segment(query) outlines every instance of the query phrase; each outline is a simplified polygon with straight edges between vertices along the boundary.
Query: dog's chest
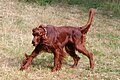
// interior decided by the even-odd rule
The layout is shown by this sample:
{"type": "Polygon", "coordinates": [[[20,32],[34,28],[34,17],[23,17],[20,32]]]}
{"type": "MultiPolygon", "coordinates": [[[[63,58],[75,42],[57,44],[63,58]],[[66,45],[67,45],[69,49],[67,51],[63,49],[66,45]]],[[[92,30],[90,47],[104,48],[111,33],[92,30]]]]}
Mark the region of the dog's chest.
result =
{"type": "Polygon", "coordinates": [[[43,48],[43,51],[47,52],[51,52],[51,51],[50,47],[47,46],[43,46],[42,50],[43,48]]]}

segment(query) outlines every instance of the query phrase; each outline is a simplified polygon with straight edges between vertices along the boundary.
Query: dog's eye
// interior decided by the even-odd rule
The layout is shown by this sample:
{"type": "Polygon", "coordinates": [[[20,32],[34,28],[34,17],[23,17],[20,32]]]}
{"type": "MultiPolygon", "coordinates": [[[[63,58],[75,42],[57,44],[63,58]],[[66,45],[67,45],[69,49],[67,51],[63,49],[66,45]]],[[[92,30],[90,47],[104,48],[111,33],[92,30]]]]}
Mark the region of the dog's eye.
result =
{"type": "Polygon", "coordinates": [[[37,33],[33,34],[35,33],[31,34],[34,36],[41,36],[37,33]]]}

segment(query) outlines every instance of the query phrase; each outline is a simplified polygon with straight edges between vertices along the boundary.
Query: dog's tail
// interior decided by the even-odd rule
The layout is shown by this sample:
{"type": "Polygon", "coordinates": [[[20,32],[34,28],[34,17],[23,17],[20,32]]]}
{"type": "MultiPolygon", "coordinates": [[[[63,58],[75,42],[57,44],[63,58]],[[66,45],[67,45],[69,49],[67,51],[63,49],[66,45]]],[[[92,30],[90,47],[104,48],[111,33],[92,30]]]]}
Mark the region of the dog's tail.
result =
{"type": "Polygon", "coordinates": [[[94,9],[92,8],[90,9],[89,18],[87,24],[81,28],[81,32],[84,34],[86,34],[88,31],[91,25],[91,24],[93,17],[94,13],[94,9]]]}

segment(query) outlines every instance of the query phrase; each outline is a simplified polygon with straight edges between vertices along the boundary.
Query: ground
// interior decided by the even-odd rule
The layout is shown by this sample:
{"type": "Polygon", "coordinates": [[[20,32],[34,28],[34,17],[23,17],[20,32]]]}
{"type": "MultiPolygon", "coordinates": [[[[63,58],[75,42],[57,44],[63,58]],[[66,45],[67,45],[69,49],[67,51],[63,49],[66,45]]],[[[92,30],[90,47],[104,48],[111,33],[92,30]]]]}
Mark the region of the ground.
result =
{"type": "Polygon", "coordinates": [[[93,71],[89,69],[89,63],[88,58],[81,54],[77,52],[76,52],[81,58],[81,59],[76,69],[71,69],[70,67],[73,63],[73,59],[69,56],[65,58],[64,63],[61,70],[57,72],[51,72],[51,68],[53,67],[53,55],[49,53],[42,52],[37,58],[35,58],[29,69],[25,71],[21,71],[19,70],[21,65],[21,63],[24,58],[24,53],[26,53],[30,54],[34,48],[31,43],[32,39],[32,28],[39,26],[41,24],[47,24],[60,26],[61,25],[67,25],[76,26],[85,25],[88,19],[89,14],[89,10],[84,10],[84,8],[77,6],[59,6],[61,5],[52,6],[46,5],[48,6],[40,6],[36,4],[32,4],[21,2],[16,1],[18,0],[0,0],[0,65],[0,80],[120,80],[120,19],[116,18],[114,18],[111,16],[102,15],[96,8],[95,10],[95,14],[93,20],[92,25],[87,35],[86,44],[87,49],[93,53],[94,55],[95,67],[93,71]]]}

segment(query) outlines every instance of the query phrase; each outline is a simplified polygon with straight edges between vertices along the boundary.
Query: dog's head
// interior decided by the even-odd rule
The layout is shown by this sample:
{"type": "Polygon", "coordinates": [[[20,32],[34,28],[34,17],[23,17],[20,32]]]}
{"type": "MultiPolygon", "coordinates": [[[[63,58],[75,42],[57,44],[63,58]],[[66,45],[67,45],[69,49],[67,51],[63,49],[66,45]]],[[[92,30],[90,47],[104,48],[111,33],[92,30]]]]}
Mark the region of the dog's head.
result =
{"type": "Polygon", "coordinates": [[[44,41],[47,37],[46,36],[47,32],[44,25],[40,25],[39,27],[35,28],[32,29],[33,34],[32,32],[33,38],[32,42],[33,46],[36,46],[44,41]]]}

